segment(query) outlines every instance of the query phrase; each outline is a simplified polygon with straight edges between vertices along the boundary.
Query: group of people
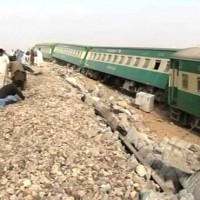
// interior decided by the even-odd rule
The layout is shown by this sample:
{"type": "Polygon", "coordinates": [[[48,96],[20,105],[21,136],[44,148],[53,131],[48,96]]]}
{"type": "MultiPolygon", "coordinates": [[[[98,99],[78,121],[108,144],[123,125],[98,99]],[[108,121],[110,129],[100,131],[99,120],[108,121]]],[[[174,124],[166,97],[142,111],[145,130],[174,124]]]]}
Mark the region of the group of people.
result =
{"type": "Polygon", "coordinates": [[[33,50],[35,49],[31,49],[31,50],[26,52],[26,53],[18,49],[16,51],[12,50],[10,51],[8,55],[10,56],[14,56],[15,55],[17,59],[17,61],[21,63],[22,64],[30,64],[32,66],[37,65],[35,66],[39,66],[39,67],[43,65],[43,55],[41,51],[41,48],[40,48],[36,51],[33,50]]]}
{"type": "Polygon", "coordinates": [[[24,52],[19,50],[15,51],[13,50],[8,54],[2,49],[0,49],[0,107],[2,107],[8,104],[16,102],[20,100],[24,100],[25,98],[22,92],[25,88],[27,80],[27,72],[34,74],[34,71],[28,65],[35,66],[33,65],[42,66],[43,62],[43,56],[40,48],[36,52],[32,49],[29,51],[25,53],[24,52]]]}

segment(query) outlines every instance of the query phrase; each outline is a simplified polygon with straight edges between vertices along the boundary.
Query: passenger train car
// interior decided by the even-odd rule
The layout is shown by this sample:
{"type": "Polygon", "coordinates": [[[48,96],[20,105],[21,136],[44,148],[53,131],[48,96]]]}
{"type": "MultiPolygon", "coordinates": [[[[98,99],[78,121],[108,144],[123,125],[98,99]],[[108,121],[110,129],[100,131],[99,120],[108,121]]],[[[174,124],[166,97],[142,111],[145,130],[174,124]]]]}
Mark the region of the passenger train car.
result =
{"type": "Polygon", "coordinates": [[[119,84],[120,81],[127,90],[133,90],[137,92],[142,90],[150,93],[155,94],[157,101],[164,101],[166,94],[166,90],[168,85],[170,56],[177,50],[173,49],[165,49],[143,48],[123,48],[101,47],[91,47],[90,51],[89,51],[83,66],[84,68],[94,70],[98,72],[101,72],[114,75],[119,84]]]}
{"type": "MultiPolygon", "coordinates": [[[[138,48],[131,48],[97,47],[63,44],[59,44],[52,46],[52,44],[47,44],[43,47],[52,49],[51,53],[43,55],[47,58],[52,60],[63,61],[74,66],[78,66],[81,72],[92,78],[93,78],[105,81],[109,80],[118,85],[126,89],[137,92],[144,91],[155,95],[155,99],[160,102],[164,101],[168,102],[170,109],[170,115],[171,119],[181,122],[182,124],[200,128],[200,106],[198,105],[200,101],[200,47],[178,50],[180,49],[138,48]]],[[[42,45],[36,45],[37,47],[42,45]]]]}
{"type": "Polygon", "coordinates": [[[60,44],[56,45],[55,49],[54,49],[52,57],[57,60],[59,60],[67,62],[76,66],[82,66],[87,55],[88,51],[88,47],[83,46],[71,45],[63,44],[60,44]]]}
{"type": "Polygon", "coordinates": [[[172,55],[170,69],[169,93],[168,97],[169,99],[169,104],[171,107],[171,118],[177,121],[181,121],[183,124],[188,125],[188,124],[192,127],[196,126],[200,130],[200,125],[199,121],[200,117],[200,47],[195,47],[193,48],[189,48],[181,50],[172,55]]]}

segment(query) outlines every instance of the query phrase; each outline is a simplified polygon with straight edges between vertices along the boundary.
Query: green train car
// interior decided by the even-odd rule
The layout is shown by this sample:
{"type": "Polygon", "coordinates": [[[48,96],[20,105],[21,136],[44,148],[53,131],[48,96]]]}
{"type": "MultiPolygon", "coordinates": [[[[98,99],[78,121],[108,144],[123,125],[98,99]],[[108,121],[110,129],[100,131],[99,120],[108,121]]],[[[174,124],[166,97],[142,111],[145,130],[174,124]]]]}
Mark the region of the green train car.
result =
{"type": "MultiPolygon", "coordinates": [[[[58,61],[63,61],[71,65],[80,67],[81,72],[92,78],[103,80],[108,80],[119,86],[131,91],[137,92],[142,91],[150,93],[155,95],[155,99],[160,102],[167,101],[170,107],[170,118],[183,124],[200,129],[200,108],[199,104],[200,100],[200,48],[198,47],[179,50],[179,49],[142,48],[108,47],[96,47],[66,44],[56,44],[51,52],[51,58],[52,58],[58,61]]],[[[36,45],[37,48],[42,45],[36,45]]]]}
{"type": "Polygon", "coordinates": [[[43,53],[43,58],[46,60],[51,60],[53,59],[52,54],[53,56],[54,49],[57,44],[55,43],[46,43],[42,44],[36,44],[34,47],[34,51],[37,51],[37,49],[41,48],[41,52],[43,53]]]}
{"type": "Polygon", "coordinates": [[[192,127],[196,127],[200,130],[200,125],[199,121],[200,117],[200,47],[195,47],[193,48],[189,48],[181,50],[172,55],[171,62],[170,72],[169,91],[168,102],[171,107],[170,116],[173,120],[179,121],[185,125],[189,125],[192,127]]]}
{"type": "Polygon", "coordinates": [[[53,53],[53,57],[54,59],[64,61],[73,65],[80,67],[83,65],[84,61],[89,49],[87,48],[89,47],[73,45],[63,44],[58,44],[60,45],[56,45],[56,46],[53,53]]]}
{"type": "Polygon", "coordinates": [[[154,94],[157,101],[164,101],[167,97],[166,91],[168,86],[168,82],[170,65],[170,59],[171,55],[177,51],[176,49],[166,49],[144,48],[124,48],[102,47],[91,47],[88,53],[83,67],[87,69],[94,70],[97,72],[104,73],[115,76],[123,83],[123,87],[129,90],[134,90],[135,92],[142,91],[154,94]]]}

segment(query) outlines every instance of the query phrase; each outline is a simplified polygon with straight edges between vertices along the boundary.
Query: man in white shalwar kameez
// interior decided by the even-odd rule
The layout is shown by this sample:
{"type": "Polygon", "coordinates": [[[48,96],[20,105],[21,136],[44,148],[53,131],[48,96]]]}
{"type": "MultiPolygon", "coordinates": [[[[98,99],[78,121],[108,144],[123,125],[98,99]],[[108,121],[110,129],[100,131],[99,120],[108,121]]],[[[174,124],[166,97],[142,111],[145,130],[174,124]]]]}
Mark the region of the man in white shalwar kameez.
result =
{"type": "Polygon", "coordinates": [[[7,67],[9,63],[10,62],[8,57],[5,53],[3,49],[0,49],[0,88],[3,87],[6,79],[7,73],[7,67]]]}
{"type": "Polygon", "coordinates": [[[14,56],[15,52],[13,49],[9,52],[9,56],[14,56]]]}
{"type": "Polygon", "coordinates": [[[43,60],[43,55],[41,51],[41,49],[40,47],[37,51],[37,61],[36,59],[37,65],[38,67],[42,66],[44,61],[43,60]]]}

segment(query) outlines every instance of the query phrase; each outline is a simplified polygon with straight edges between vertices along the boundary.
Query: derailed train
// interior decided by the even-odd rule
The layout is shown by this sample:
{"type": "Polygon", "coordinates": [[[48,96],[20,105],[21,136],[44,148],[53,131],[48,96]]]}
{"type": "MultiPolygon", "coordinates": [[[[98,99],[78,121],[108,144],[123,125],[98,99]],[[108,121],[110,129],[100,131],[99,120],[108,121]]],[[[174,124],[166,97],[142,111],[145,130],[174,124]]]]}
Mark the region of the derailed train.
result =
{"type": "Polygon", "coordinates": [[[63,44],[37,44],[34,48],[41,48],[45,59],[55,60],[65,62],[80,68],[81,72],[94,79],[100,79],[104,81],[111,81],[117,85],[125,88],[128,90],[137,92],[144,91],[155,95],[155,99],[160,102],[167,101],[170,107],[170,118],[176,121],[180,122],[184,125],[189,125],[192,127],[200,128],[200,57],[200,47],[196,47],[184,49],[169,49],[147,48],[135,48],[113,47],[97,47],[63,44]]]}

